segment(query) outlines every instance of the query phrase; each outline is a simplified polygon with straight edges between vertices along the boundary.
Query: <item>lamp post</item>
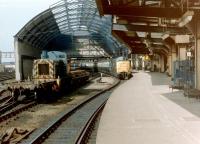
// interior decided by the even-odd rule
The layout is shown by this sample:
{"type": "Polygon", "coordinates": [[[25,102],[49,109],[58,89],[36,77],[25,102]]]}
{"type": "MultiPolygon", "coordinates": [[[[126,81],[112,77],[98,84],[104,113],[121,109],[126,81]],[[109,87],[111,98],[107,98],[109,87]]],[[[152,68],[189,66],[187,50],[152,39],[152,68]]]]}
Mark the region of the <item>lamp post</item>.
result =
{"type": "Polygon", "coordinates": [[[0,64],[2,64],[2,52],[0,50],[0,64]]]}

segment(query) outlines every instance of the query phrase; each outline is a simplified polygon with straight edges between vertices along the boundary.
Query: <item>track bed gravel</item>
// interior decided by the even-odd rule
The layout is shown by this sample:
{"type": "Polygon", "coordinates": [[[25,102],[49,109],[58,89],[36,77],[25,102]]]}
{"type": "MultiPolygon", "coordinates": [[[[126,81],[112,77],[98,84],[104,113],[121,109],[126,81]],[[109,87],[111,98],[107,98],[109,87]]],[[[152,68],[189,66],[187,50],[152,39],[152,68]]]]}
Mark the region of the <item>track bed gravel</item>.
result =
{"type": "Polygon", "coordinates": [[[39,104],[23,112],[4,122],[0,123],[0,136],[4,135],[7,131],[14,128],[18,128],[24,130],[32,131],[38,128],[46,123],[51,119],[55,117],[60,113],[69,108],[73,105],[75,105],[86,98],[94,95],[100,91],[107,88],[114,83],[115,83],[115,78],[109,77],[103,77],[101,81],[102,82],[99,82],[99,78],[97,78],[91,81],[85,86],[66,96],[54,103],[50,104],[39,104]]]}

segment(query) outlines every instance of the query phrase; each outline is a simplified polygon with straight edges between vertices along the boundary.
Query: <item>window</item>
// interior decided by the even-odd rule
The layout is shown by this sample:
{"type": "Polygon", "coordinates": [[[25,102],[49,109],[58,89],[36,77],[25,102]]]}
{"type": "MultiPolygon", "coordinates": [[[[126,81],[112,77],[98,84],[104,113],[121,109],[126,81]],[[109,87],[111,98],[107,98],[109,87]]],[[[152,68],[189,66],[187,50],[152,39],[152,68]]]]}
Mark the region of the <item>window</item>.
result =
{"type": "Polygon", "coordinates": [[[38,64],[38,71],[39,75],[49,75],[49,64],[38,64]]]}

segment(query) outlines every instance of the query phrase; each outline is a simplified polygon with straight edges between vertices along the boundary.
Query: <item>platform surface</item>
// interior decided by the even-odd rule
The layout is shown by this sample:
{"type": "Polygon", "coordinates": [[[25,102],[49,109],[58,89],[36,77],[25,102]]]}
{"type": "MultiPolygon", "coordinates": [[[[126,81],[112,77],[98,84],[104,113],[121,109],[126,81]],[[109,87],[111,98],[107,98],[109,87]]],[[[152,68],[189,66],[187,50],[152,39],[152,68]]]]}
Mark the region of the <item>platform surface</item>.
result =
{"type": "Polygon", "coordinates": [[[170,82],[169,78],[164,74],[156,73],[152,73],[138,72],[140,73],[135,73],[133,78],[123,84],[115,90],[108,101],[102,114],[97,135],[96,143],[99,144],[200,144],[200,101],[193,98],[188,98],[184,97],[182,91],[175,91],[172,93],[168,85],[170,82]]]}

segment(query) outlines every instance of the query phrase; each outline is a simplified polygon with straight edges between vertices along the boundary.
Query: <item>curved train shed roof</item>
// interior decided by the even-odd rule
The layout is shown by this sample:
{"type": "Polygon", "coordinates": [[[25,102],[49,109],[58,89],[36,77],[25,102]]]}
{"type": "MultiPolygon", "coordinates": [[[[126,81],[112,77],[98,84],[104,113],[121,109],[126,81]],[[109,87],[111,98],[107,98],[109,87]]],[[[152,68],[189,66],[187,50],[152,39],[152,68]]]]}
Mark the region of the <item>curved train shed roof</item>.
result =
{"type": "Polygon", "coordinates": [[[56,38],[62,35],[70,35],[75,36],[73,35],[82,36],[87,33],[90,37],[100,41],[104,41],[105,45],[103,47],[106,52],[110,55],[114,55],[114,51],[123,47],[111,34],[112,20],[112,16],[106,16],[100,17],[96,4],[95,0],[62,0],[52,5],[48,9],[36,16],[25,25],[15,36],[19,40],[28,43],[34,47],[44,49],[48,49],[48,44],[56,38]]]}

